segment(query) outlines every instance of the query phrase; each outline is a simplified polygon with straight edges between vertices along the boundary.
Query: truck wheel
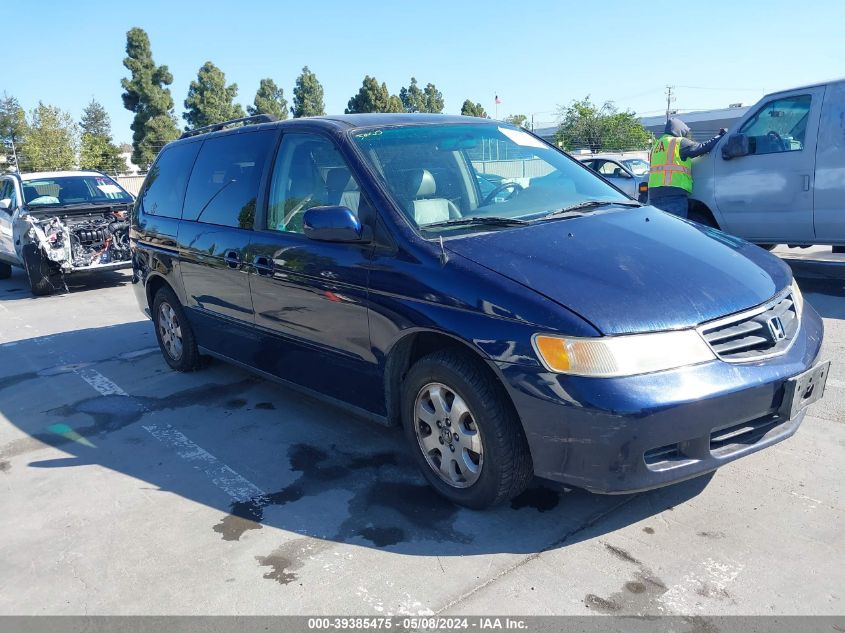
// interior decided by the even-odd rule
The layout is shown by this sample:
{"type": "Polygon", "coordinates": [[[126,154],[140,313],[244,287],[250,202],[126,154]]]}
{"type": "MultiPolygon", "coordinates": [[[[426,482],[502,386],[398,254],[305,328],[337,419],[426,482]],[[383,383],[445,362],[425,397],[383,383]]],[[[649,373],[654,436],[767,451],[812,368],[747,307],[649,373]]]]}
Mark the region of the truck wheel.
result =
{"type": "Polygon", "coordinates": [[[0,261],[0,279],[7,279],[11,276],[12,272],[11,265],[0,261]]]}
{"type": "Polygon", "coordinates": [[[174,292],[168,287],[163,287],[156,293],[153,303],[153,318],[157,339],[164,358],[170,367],[177,371],[186,372],[194,371],[200,367],[200,356],[192,329],[183,309],[174,292]]]}
{"type": "Polygon", "coordinates": [[[445,350],[426,356],[413,365],[403,383],[402,394],[403,426],[415,460],[427,480],[441,495],[458,504],[475,509],[483,509],[511,499],[526,489],[533,477],[533,467],[529,449],[519,419],[501,387],[480,365],[480,361],[466,354],[445,350]]]}
{"type": "Polygon", "coordinates": [[[777,245],[777,244],[764,243],[760,243],[756,245],[768,251],[772,251],[777,245]]]}
{"type": "Polygon", "coordinates": [[[48,295],[61,287],[60,274],[50,262],[43,256],[41,252],[35,244],[25,244],[22,249],[22,257],[32,294],[35,296],[43,296],[48,295]]]}

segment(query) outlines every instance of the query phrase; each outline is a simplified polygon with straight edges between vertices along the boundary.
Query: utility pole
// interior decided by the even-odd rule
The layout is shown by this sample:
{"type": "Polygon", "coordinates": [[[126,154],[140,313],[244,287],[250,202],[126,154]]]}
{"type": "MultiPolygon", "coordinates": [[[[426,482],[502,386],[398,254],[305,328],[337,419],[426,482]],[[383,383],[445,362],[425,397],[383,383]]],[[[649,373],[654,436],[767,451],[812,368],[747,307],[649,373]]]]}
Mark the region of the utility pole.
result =
{"type": "Polygon", "coordinates": [[[671,103],[677,99],[673,94],[673,92],[675,87],[671,85],[666,85],[666,119],[668,123],[670,117],[671,109],[671,103]]]}

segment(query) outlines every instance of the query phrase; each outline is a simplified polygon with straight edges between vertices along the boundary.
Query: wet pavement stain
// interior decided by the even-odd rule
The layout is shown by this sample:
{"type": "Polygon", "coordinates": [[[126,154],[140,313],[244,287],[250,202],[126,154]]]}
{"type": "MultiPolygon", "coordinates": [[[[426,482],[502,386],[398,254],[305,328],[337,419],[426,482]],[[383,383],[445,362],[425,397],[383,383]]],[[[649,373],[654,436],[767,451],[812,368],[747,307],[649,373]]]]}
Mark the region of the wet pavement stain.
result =
{"type": "Polygon", "coordinates": [[[0,461],[0,472],[4,473],[8,473],[11,469],[11,464],[7,461],[3,460],[5,461],[0,461]]]}
{"type": "Polygon", "coordinates": [[[584,601],[587,607],[591,609],[605,613],[614,613],[621,610],[622,606],[616,602],[602,598],[594,594],[586,594],[584,601]]]}
{"type": "Polygon", "coordinates": [[[634,564],[641,565],[641,562],[635,558],[629,553],[625,550],[621,548],[605,543],[605,546],[608,551],[621,560],[634,564]]]}
{"type": "Polygon", "coordinates": [[[652,528],[647,526],[642,529],[642,531],[646,533],[651,535],[655,533],[655,530],[652,528]]]}
{"type": "Polygon", "coordinates": [[[669,590],[664,582],[652,572],[649,568],[626,551],[618,547],[605,543],[605,548],[615,557],[637,567],[632,579],[624,582],[621,590],[607,597],[601,597],[591,593],[585,596],[584,603],[590,609],[597,612],[606,614],[623,612],[633,614],[654,612],[657,600],[669,590]]]}
{"type": "Polygon", "coordinates": [[[511,508],[517,510],[528,507],[533,508],[541,512],[550,511],[557,507],[561,498],[561,493],[555,491],[545,487],[533,487],[520,494],[511,501],[511,508]]]}
{"type": "Polygon", "coordinates": [[[399,528],[391,527],[365,527],[360,532],[361,536],[378,547],[384,547],[397,544],[403,542],[406,538],[404,531],[399,528]]]}
{"type": "Polygon", "coordinates": [[[307,560],[317,555],[322,551],[331,546],[327,543],[306,538],[301,538],[285,543],[266,556],[255,556],[259,566],[272,568],[262,576],[266,579],[273,580],[285,586],[298,578],[295,572],[302,568],[307,560]]]}
{"type": "Polygon", "coordinates": [[[271,402],[260,402],[255,405],[255,409],[260,410],[274,410],[276,409],[275,405],[271,402]]]}
{"type": "Polygon", "coordinates": [[[697,533],[697,536],[704,538],[715,539],[722,539],[726,537],[726,533],[719,531],[701,531],[697,533]]]}

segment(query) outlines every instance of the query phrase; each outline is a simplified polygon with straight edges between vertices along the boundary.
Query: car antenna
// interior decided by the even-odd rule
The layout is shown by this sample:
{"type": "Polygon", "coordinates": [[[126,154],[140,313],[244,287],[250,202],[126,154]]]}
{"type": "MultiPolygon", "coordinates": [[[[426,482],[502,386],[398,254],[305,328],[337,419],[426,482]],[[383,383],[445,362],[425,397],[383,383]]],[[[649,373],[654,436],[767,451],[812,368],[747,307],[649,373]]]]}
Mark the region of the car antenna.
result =
{"type": "Polygon", "coordinates": [[[444,247],[442,235],[438,237],[441,251],[440,259],[441,265],[445,265],[448,261],[448,257],[444,247]]]}

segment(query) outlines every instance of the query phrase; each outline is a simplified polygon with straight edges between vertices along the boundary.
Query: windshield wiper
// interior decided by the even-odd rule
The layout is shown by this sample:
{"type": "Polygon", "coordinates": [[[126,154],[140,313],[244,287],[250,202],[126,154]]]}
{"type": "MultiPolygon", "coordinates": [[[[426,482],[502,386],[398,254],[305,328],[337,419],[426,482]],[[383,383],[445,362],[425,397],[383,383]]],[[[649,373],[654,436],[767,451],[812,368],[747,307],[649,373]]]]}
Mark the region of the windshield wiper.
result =
{"type": "Polygon", "coordinates": [[[517,226],[529,224],[528,221],[515,218],[510,218],[499,216],[475,216],[471,217],[459,218],[424,224],[419,228],[426,229],[435,227],[458,226],[480,225],[497,226],[517,226]]]}
{"type": "Polygon", "coordinates": [[[637,207],[644,206],[639,203],[632,201],[611,201],[589,200],[553,211],[543,216],[539,219],[544,219],[558,217],[577,217],[586,215],[585,210],[589,209],[593,209],[605,206],[618,206],[637,207]]]}

